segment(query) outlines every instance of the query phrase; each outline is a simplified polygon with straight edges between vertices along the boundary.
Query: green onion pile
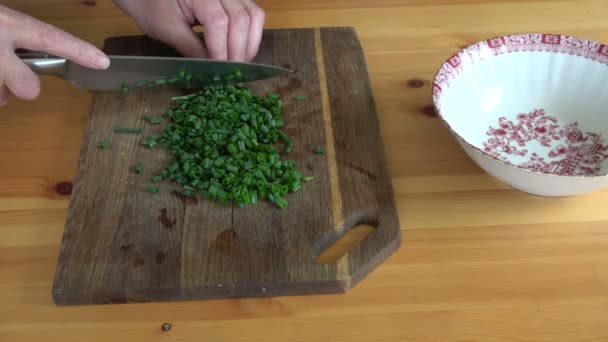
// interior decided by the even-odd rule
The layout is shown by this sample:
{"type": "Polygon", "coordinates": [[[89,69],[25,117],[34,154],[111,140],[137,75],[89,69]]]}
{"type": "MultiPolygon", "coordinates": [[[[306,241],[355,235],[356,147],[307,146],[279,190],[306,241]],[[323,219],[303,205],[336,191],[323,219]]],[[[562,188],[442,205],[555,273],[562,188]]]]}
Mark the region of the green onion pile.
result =
{"type": "Polygon", "coordinates": [[[293,160],[283,160],[275,145],[280,140],[284,146],[283,153],[288,154],[293,146],[291,139],[280,129],[285,125],[281,114],[283,103],[277,94],[270,94],[262,99],[243,86],[227,85],[219,85],[209,87],[195,94],[173,98],[175,105],[164,114],[172,121],[165,128],[159,140],[163,147],[170,151],[174,158],[169,167],[161,171],[160,176],[181,184],[185,195],[189,196],[198,191],[205,197],[224,203],[233,201],[242,207],[248,205],[257,203],[259,198],[267,199],[281,208],[285,208],[288,204],[284,197],[287,193],[299,191],[303,177],[293,160]]]}
{"type": "MultiPolygon", "coordinates": [[[[285,196],[302,188],[302,182],[312,181],[314,177],[305,177],[298,169],[294,160],[284,160],[281,156],[290,154],[294,143],[281,129],[285,125],[282,113],[283,103],[278,94],[271,93],[261,98],[242,85],[212,84],[190,95],[172,97],[173,105],[162,115],[170,119],[161,135],[153,135],[141,141],[144,146],[152,148],[159,144],[172,154],[173,160],[152,179],[153,183],[169,180],[180,184],[184,195],[192,196],[198,193],[207,198],[224,203],[234,202],[243,207],[257,203],[261,199],[266,199],[282,208],[289,206],[285,196]],[[280,153],[278,145],[283,146],[280,153]]],[[[177,77],[156,82],[140,81],[135,86],[159,86],[186,81],[186,88],[203,81],[183,71],[177,77]]],[[[141,133],[140,128],[115,127],[114,132],[131,133],[141,133]]],[[[144,120],[151,124],[160,124],[162,119],[145,116],[144,120]]],[[[147,190],[153,194],[161,191],[156,185],[148,185],[147,190]]],[[[242,74],[238,71],[227,77],[240,78],[242,74]]],[[[136,173],[141,173],[142,167],[140,162],[135,167],[136,173]]],[[[100,147],[107,148],[109,141],[103,141],[100,147]]],[[[297,96],[296,101],[304,101],[306,96],[297,96]]],[[[126,93],[129,89],[125,84],[121,89],[126,93]]]]}

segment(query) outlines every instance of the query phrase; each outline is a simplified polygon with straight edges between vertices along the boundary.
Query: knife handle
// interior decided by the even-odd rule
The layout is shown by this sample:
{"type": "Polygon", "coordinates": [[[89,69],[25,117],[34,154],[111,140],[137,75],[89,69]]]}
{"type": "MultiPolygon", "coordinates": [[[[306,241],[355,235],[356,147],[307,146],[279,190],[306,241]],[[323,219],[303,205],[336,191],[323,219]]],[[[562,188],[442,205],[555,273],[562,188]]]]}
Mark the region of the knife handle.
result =
{"type": "Polygon", "coordinates": [[[48,75],[63,78],[65,74],[66,64],[66,59],[52,55],[47,53],[22,49],[17,49],[15,52],[20,59],[33,71],[39,75],[48,75]]]}

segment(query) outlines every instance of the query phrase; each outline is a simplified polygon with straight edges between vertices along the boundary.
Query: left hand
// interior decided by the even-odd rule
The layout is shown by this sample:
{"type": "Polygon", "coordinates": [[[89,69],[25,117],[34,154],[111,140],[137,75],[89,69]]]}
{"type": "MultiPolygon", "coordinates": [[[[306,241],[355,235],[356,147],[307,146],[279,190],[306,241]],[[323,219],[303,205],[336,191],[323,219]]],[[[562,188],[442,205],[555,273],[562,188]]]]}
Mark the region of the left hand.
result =
{"type": "Polygon", "coordinates": [[[237,61],[251,61],[257,53],[261,40],[265,17],[264,11],[251,0],[114,0],[114,2],[133,18],[147,35],[173,47],[186,57],[206,57],[215,59],[237,61]],[[198,38],[192,28],[197,22],[203,25],[204,31],[205,44],[198,38]]]}

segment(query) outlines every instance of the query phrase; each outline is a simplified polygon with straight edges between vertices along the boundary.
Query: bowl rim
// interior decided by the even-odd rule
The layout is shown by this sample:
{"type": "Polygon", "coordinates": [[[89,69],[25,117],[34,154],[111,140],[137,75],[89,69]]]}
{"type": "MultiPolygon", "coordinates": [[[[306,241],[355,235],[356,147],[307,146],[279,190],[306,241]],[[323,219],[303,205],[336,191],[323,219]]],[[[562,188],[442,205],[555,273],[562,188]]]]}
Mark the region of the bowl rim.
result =
{"type": "MultiPolygon", "coordinates": [[[[517,37],[521,38],[534,36],[549,37],[553,36],[560,37],[562,42],[565,38],[575,39],[587,44],[597,44],[601,50],[603,47],[608,52],[608,45],[595,41],[583,38],[556,33],[527,32],[529,33],[516,33],[490,37],[476,42],[460,49],[445,60],[437,70],[433,79],[433,83],[431,89],[431,93],[433,100],[433,106],[438,117],[442,123],[460,142],[465,144],[482,157],[499,163],[509,168],[526,172],[533,174],[551,177],[568,179],[577,178],[604,178],[608,177],[608,170],[596,175],[563,175],[547,172],[534,170],[504,161],[496,157],[491,155],[469,142],[454,130],[449,123],[444,117],[438,102],[439,96],[436,95],[437,87],[441,88],[438,84],[438,79],[443,69],[449,66],[453,67],[450,62],[453,58],[473,49],[478,46],[489,43],[496,40],[504,40],[508,38],[517,37]]],[[[543,50],[543,52],[568,54],[567,52],[548,50],[543,50]]],[[[595,59],[580,55],[569,54],[578,57],[588,59],[600,63],[595,59]]],[[[513,50],[501,54],[519,52],[526,52],[526,50],[513,50]]],[[[597,51],[598,54],[602,54],[608,59],[608,55],[597,51]]],[[[494,57],[499,54],[490,56],[494,57]]],[[[457,74],[454,79],[458,76],[457,74]]]]}

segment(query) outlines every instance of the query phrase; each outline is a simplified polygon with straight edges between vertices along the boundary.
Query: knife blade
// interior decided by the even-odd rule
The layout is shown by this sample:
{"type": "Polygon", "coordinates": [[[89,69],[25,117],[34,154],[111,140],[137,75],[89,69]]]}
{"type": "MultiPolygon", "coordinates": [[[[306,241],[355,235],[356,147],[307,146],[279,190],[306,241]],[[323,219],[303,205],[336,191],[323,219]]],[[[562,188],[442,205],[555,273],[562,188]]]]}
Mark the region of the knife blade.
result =
{"type": "MultiPolygon", "coordinates": [[[[18,52],[18,56],[35,72],[40,75],[49,75],[61,78],[72,83],[74,87],[97,91],[109,91],[122,90],[124,85],[132,87],[143,81],[153,82],[164,79],[167,83],[180,77],[180,73],[187,73],[200,80],[202,85],[220,82],[226,84],[241,82],[246,83],[282,75],[293,71],[284,68],[263,64],[243,62],[223,61],[200,58],[166,57],[136,56],[124,56],[110,55],[110,66],[104,70],[97,70],[84,67],[69,60],[44,53],[30,51],[26,52],[18,52]],[[238,70],[240,77],[230,78],[238,70]]],[[[179,87],[187,87],[187,82],[176,82],[168,85],[179,87]]]]}

